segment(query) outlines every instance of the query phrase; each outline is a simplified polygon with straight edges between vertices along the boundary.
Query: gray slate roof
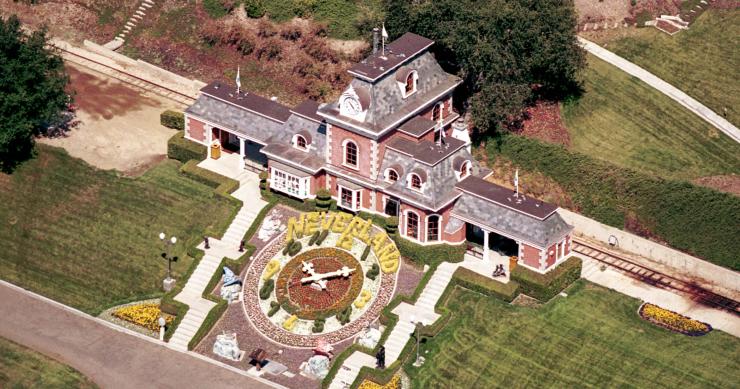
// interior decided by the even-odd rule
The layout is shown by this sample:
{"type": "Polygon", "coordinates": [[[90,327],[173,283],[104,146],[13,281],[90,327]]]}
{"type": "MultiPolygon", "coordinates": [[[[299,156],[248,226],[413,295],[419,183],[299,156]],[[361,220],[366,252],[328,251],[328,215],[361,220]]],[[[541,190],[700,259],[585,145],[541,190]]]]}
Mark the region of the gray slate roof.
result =
{"type": "Polygon", "coordinates": [[[391,72],[373,83],[356,78],[351,81],[352,86],[356,91],[365,89],[370,97],[370,102],[364,122],[355,120],[339,115],[338,101],[319,108],[319,113],[354,125],[365,129],[379,136],[388,127],[394,123],[402,121],[432,103],[431,99],[437,96],[461,83],[461,79],[443,71],[431,53],[425,52],[403,66],[413,68],[418,73],[417,91],[410,96],[404,99],[401,90],[395,78],[395,72],[391,72]]]}
{"type": "Polygon", "coordinates": [[[505,207],[471,194],[463,193],[457,200],[452,210],[453,216],[472,221],[484,227],[500,231],[515,239],[527,242],[541,248],[546,248],[562,239],[573,227],[567,224],[557,212],[542,220],[505,207]]]}
{"type": "Polygon", "coordinates": [[[416,202],[436,211],[461,194],[454,188],[458,181],[452,166],[454,158],[459,157],[472,161],[472,174],[478,174],[481,166],[465,148],[460,148],[432,167],[395,150],[387,148],[379,171],[378,182],[387,192],[416,202]],[[407,187],[407,178],[409,173],[420,170],[426,173],[427,179],[422,193],[407,187]],[[384,181],[384,175],[386,168],[401,167],[399,180],[394,183],[388,183],[384,181]]]}

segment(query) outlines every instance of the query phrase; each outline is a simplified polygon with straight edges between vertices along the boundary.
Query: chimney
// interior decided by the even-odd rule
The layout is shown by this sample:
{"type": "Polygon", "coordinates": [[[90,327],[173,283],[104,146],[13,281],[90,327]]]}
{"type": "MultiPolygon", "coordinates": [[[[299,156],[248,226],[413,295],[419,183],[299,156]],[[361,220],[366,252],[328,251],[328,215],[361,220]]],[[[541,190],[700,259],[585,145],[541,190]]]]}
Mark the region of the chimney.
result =
{"type": "Polygon", "coordinates": [[[376,27],[374,28],[373,29],[373,49],[372,53],[374,54],[378,52],[381,37],[380,36],[380,29],[376,27]]]}

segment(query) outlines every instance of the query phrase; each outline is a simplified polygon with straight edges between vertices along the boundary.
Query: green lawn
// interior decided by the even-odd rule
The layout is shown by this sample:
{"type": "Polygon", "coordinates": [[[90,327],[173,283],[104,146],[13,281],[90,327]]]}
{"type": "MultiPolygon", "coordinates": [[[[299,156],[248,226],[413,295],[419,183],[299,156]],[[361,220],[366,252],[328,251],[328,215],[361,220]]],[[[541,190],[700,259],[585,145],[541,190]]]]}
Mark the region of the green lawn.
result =
{"type": "Polygon", "coordinates": [[[571,136],[571,149],[591,156],[606,160],[621,166],[659,175],[663,177],[688,180],[703,176],[733,173],[740,173],[740,145],[668,97],[615,67],[589,54],[587,68],[584,72],[585,93],[578,99],[564,103],[562,109],[565,123],[571,136]]]}
{"type": "Polygon", "coordinates": [[[740,380],[740,340],[717,330],[703,337],[689,337],[662,329],[640,319],[636,312],[640,303],[636,300],[580,280],[568,292],[568,298],[560,297],[538,309],[511,306],[497,299],[459,289],[452,294],[448,305],[454,316],[442,332],[422,346],[422,352],[430,349],[426,362],[419,371],[407,364],[415,388],[474,388],[551,387],[566,388],[585,387],[600,388],[623,387],[684,388],[734,388],[740,380]]]}
{"type": "Polygon", "coordinates": [[[157,165],[141,177],[134,179],[119,177],[115,172],[96,170],[80,160],[71,157],[62,149],[38,145],[39,155],[19,168],[13,175],[0,175],[0,278],[95,315],[115,303],[161,294],[161,281],[166,273],[166,261],[158,256],[163,248],[157,237],[161,230],[180,239],[175,249],[181,260],[172,265],[176,278],[185,272],[191,260],[184,254],[187,248],[199,243],[205,229],[211,224],[220,231],[229,223],[233,207],[213,196],[213,189],[179,175],[179,163],[169,160],[157,165]]]}
{"type": "Polygon", "coordinates": [[[688,29],[671,36],[652,28],[637,29],[634,34],[608,43],[608,49],[639,65],[685,92],[722,116],[723,110],[727,108],[727,120],[740,127],[740,49],[740,10],[724,10],[710,9],[702,14],[688,29]]]}
{"type": "Polygon", "coordinates": [[[77,371],[41,354],[0,337],[0,388],[14,389],[29,388],[82,388],[89,389],[98,387],[77,371]]]}

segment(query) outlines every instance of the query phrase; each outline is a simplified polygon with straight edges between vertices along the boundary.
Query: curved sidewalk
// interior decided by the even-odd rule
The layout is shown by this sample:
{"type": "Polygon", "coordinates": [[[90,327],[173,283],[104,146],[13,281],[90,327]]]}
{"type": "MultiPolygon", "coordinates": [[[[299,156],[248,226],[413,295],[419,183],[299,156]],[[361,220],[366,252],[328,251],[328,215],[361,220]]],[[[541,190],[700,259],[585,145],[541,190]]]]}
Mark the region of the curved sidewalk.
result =
{"type": "Polygon", "coordinates": [[[656,89],[693,112],[740,144],[740,130],[731,123],[682,91],[635,64],[596,44],[580,37],[578,39],[584,49],[599,58],[617,67],[631,75],[638,78],[652,87],[656,89]]]}
{"type": "Polygon", "coordinates": [[[85,375],[102,388],[251,388],[281,387],[245,375],[226,365],[208,361],[203,357],[176,351],[153,339],[131,334],[112,325],[78,311],[29,292],[0,280],[0,336],[31,348],[71,366],[85,375]]]}

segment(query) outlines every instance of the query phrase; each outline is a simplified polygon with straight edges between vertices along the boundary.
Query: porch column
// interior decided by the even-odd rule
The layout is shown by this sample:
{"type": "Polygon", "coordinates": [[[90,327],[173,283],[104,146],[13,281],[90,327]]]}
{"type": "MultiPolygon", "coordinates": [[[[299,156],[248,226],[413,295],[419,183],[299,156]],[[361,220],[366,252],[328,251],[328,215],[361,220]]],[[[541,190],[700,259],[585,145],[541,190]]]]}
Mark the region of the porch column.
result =
{"type": "Polygon", "coordinates": [[[246,153],[245,146],[245,138],[239,137],[240,151],[240,158],[239,165],[240,169],[244,169],[245,167],[245,151],[246,153]]]}
{"type": "Polygon", "coordinates": [[[482,229],[482,230],[484,234],[484,260],[489,260],[489,232],[484,229],[482,229]]]}
{"type": "Polygon", "coordinates": [[[209,125],[205,125],[204,127],[206,132],[206,136],[207,144],[206,143],[207,149],[207,158],[209,159],[211,158],[211,154],[212,134],[212,129],[213,127],[209,125]]]}

